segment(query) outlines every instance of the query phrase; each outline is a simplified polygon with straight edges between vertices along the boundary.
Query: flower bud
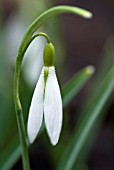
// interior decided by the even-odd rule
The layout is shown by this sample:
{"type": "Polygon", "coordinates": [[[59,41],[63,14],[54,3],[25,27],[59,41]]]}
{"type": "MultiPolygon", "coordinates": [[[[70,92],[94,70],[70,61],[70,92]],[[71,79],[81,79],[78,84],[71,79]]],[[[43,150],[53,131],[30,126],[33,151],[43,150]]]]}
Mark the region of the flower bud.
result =
{"type": "Polygon", "coordinates": [[[52,43],[47,43],[44,49],[44,66],[47,67],[54,66],[54,61],[55,53],[55,49],[52,43]]]}

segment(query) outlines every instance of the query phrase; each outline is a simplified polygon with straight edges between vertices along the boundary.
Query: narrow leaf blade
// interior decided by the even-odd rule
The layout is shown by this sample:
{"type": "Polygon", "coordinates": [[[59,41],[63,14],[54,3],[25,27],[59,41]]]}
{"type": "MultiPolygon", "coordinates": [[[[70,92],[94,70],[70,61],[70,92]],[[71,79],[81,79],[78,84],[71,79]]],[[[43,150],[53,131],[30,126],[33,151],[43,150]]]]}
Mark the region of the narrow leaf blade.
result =
{"type": "Polygon", "coordinates": [[[90,104],[87,110],[86,110],[82,120],[78,128],[74,131],[73,138],[70,143],[65,152],[64,152],[60,161],[57,169],[60,170],[71,170],[75,163],[75,165],[79,163],[80,155],[83,157],[82,155],[84,154],[83,151],[84,147],[86,147],[85,143],[89,142],[90,138],[90,136],[92,133],[93,128],[94,130],[95,124],[100,117],[101,115],[102,117],[101,113],[103,114],[103,112],[101,112],[113,90],[114,86],[114,65],[105,78],[100,87],[97,91],[93,99],[94,100],[90,100],[90,104]]]}
{"type": "Polygon", "coordinates": [[[80,90],[90,78],[93,74],[95,70],[93,66],[88,66],[86,67],[73,76],[73,78],[67,83],[66,84],[62,89],[62,93],[63,105],[65,106],[69,104],[71,100],[75,97],[80,90]]]}

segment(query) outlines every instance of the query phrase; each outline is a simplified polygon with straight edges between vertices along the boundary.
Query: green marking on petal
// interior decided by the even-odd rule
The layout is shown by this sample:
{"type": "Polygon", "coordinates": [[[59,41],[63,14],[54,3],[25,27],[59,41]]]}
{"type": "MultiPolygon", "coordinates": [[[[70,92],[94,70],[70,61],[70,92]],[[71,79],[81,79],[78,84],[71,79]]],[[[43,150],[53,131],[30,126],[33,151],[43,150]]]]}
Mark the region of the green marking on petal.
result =
{"type": "Polygon", "coordinates": [[[46,87],[46,83],[49,71],[49,67],[44,67],[44,91],[46,87]]]}

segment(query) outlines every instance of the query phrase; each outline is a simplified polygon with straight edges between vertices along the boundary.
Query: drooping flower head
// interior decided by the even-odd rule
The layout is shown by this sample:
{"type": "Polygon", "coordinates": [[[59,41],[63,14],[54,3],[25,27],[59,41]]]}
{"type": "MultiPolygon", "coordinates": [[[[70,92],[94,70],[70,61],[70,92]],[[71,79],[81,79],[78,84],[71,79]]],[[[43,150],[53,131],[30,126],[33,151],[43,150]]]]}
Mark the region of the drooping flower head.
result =
{"type": "Polygon", "coordinates": [[[32,143],[35,139],[39,131],[42,124],[43,116],[44,114],[44,119],[47,132],[49,137],[52,144],[52,145],[56,145],[59,139],[60,134],[62,125],[62,102],[59,85],[57,79],[55,71],[54,63],[55,51],[54,46],[51,44],[53,43],[47,43],[44,49],[44,67],[43,67],[38,81],[33,95],[32,100],[30,107],[29,113],[27,130],[30,143],[32,143]]]}

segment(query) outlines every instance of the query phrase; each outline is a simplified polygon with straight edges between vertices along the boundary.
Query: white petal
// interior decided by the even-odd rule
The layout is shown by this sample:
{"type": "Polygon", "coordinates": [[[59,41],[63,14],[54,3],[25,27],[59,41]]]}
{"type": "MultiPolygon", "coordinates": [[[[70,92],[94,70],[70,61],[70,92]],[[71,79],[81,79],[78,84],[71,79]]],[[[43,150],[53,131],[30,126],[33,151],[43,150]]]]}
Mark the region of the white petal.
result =
{"type": "Polygon", "coordinates": [[[43,115],[43,103],[44,87],[44,75],[43,73],[44,71],[43,68],[37,84],[34,92],[30,108],[29,112],[28,125],[27,127],[28,135],[30,143],[32,143],[35,139],[38,133],[42,123],[43,115]]]}
{"type": "Polygon", "coordinates": [[[22,66],[24,71],[23,74],[24,72],[24,77],[27,81],[29,84],[30,85],[33,87],[36,83],[38,79],[39,74],[40,76],[41,69],[43,66],[43,51],[46,43],[46,39],[43,37],[40,36],[35,39],[34,40],[29,46],[25,54],[24,61],[23,59],[23,64],[22,66]]]}
{"type": "Polygon", "coordinates": [[[50,67],[49,70],[49,74],[47,79],[45,92],[44,107],[44,118],[46,126],[47,131],[50,138],[52,144],[54,145],[58,144],[57,143],[60,135],[62,123],[62,102],[61,97],[60,90],[56,76],[55,72],[55,68],[54,67],[50,67]]]}

